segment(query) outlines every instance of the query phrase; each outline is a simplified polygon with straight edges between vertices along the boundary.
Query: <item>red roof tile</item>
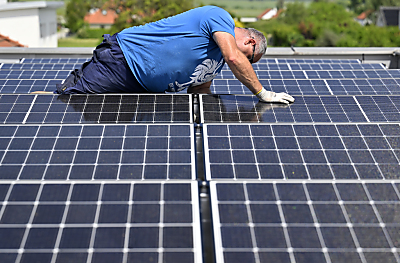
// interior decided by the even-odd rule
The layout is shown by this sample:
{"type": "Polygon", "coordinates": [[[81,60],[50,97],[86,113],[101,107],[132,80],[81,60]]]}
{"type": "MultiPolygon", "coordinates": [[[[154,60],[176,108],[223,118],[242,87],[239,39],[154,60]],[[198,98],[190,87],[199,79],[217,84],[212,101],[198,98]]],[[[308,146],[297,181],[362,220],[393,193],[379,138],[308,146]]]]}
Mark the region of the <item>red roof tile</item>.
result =
{"type": "Polygon", "coordinates": [[[263,13],[256,17],[259,19],[260,19],[266,14],[273,9],[271,8],[267,8],[269,9],[266,9],[263,13]]]}
{"type": "Polygon", "coordinates": [[[84,21],[90,24],[113,24],[116,17],[118,16],[114,10],[105,10],[104,14],[103,11],[104,10],[98,9],[93,13],[89,13],[84,17],[84,21]]]}
{"type": "Polygon", "coordinates": [[[13,40],[6,36],[0,34],[0,47],[27,47],[23,45],[18,42],[13,40]]]}
{"type": "Polygon", "coordinates": [[[369,15],[370,14],[371,14],[373,10],[368,10],[364,12],[362,12],[358,17],[357,15],[357,19],[362,20],[366,19],[369,15]]]}

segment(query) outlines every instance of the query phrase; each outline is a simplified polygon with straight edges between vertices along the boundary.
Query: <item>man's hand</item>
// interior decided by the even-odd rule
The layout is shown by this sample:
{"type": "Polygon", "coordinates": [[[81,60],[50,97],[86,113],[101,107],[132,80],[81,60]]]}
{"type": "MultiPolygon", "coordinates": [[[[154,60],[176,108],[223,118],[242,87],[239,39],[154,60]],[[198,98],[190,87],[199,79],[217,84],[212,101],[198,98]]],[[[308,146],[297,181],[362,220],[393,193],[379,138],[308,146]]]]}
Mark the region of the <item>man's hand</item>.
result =
{"type": "Polygon", "coordinates": [[[262,90],[256,94],[255,94],[259,99],[262,102],[271,102],[288,104],[294,102],[295,99],[291,96],[285,93],[277,93],[270,91],[268,91],[263,88],[262,89],[262,90]]]}

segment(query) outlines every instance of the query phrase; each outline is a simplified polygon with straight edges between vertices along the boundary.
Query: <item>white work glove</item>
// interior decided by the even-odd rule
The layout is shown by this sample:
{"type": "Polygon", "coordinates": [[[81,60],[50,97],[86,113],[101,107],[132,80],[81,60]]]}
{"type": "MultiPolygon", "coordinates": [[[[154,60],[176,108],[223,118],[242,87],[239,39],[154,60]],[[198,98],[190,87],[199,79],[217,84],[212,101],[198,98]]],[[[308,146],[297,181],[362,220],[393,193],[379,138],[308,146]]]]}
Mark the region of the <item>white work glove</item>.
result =
{"type": "Polygon", "coordinates": [[[277,93],[270,91],[265,90],[267,89],[262,88],[262,90],[256,94],[255,94],[259,99],[262,102],[275,102],[287,104],[294,102],[294,98],[286,93],[277,93]]]}

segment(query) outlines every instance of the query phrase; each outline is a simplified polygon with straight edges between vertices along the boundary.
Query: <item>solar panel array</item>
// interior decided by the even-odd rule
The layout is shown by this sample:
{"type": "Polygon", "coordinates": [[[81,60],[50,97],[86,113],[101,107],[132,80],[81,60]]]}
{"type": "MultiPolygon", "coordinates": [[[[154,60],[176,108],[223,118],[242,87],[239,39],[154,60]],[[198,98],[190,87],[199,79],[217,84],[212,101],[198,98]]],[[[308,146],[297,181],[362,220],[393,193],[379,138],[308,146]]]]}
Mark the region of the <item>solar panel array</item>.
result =
{"type": "Polygon", "coordinates": [[[0,262],[73,262],[84,263],[110,262],[271,263],[400,262],[399,227],[400,179],[400,71],[386,69],[382,64],[363,64],[359,60],[309,59],[263,59],[253,66],[263,85],[268,89],[292,94],[297,101],[291,105],[261,103],[237,80],[226,66],[210,87],[215,95],[161,94],[52,95],[28,94],[38,90],[50,91],[86,59],[60,58],[35,58],[0,66],[0,236],[9,238],[0,240],[0,262]]]}

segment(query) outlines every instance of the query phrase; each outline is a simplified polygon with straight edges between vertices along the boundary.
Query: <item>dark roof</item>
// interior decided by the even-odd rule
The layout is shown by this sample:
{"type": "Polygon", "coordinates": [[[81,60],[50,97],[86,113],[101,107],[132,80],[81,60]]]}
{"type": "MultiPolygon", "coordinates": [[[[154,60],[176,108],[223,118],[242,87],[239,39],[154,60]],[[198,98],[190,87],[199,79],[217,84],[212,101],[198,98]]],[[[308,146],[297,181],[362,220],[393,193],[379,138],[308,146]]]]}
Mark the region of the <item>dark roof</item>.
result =
{"type": "Polygon", "coordinates": [[[387,9],[382,11],[385,17],[386,21],[386,25],[389,26],[395,26],[399,25],[399,17],[400,9],[387,9]]]}

